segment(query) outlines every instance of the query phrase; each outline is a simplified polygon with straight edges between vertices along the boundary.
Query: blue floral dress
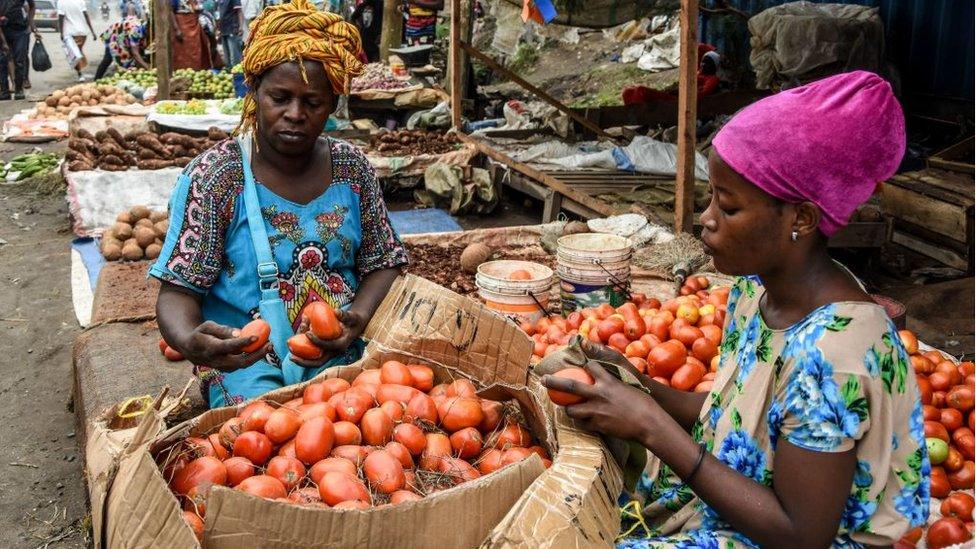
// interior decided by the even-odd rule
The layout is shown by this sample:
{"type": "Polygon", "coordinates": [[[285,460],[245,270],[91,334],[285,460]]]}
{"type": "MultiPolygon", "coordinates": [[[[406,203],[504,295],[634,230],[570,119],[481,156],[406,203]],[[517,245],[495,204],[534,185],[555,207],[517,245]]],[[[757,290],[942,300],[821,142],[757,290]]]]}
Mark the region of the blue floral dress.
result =
{"type": "MultiPolygon", "coordinates": [[[[324,301],[336,308],[344,308],[352,302],[360,281],[373,271],[406,265],[406,251],[390,223],[380,187],[368,161],[359,149],[341,141],[330,140],[333,181],[319,197],[304,205],[288,201],[258,182],[257,193],[275,261],[278,265],[280,294],[294,328],[299,326],[303,309],[313,301],[324,301]]],[[[201,295],[203,318],[237,328],[257,317],[260,298],[255,254],[243,202],[243,175],[240,146],[232,139],[220,143],[194,159],[180,176],[170,201],[170,227],[160,256],[149,272],[150,276],[187,288],[201,295]]],[[[273,354],[245,369],[226,373],[204,367],[195,367],[211,407],[238,403],[284,385],[278,357],[273,354]]],[[[361,342],[327,366],[351,362],[359,358],[362,348],[361,342]]],[[[319,372],[309,368],[307,379],[319,372]]]]}
{"type": "MultiPolygon", "coordinates": [[[[787,330],[772,330],[765,325],[759,307],[764,290],[758,278],[739,278],[730,293],[719,367],[713,387],[693,431],[693,436],[721,461],[760,484],[772,487],[774,454],[780,439],[812,452],[843,452],[856,449],[857,467],[833,547],[853,547],[892,544],[911,528],[925,524],[928,516],[931,469],[924,442],[921,401],[906,351],[884,309],[872,303],[846,302],[824,305],[787,330]]],[[[618,547],[757,547],[755,543],[732,528],[718,513],[701,500],[665,464],[653,459],[654,464],[639,482],[636,496],[647,530],[634,523],[624,525],[632,534],[618,542],[618,547]]]]}

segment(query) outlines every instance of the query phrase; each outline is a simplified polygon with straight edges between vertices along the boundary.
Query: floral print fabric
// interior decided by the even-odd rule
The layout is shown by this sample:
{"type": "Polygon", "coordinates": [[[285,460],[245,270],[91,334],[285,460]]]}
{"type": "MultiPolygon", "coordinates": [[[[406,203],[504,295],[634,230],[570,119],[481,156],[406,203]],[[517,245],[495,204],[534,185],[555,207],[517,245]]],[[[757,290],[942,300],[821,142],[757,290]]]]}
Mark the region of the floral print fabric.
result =
{"type": "MultiPolygon", "coordinates": [[[[928,518],[930,463],[925,449],[921,403],[907,355],[890,320],[881,307],[871,303],[845,302],[822,306],[785,331],[767,328],[758,309],[764,290],[758,278],[739,278],[730,294],[719,369],[692,435],[721,461],[760,484],[772,487],[774,454],[782,439],[803,449],[820,452],[845,452],[855,447],[858,465],[833,546],[891,545],[909,529],[924,524],[928,518]]],[[[635,495],[643,503],[645,522],[652,531],[621,540],[617,547],[756,547],[754,542],[735,530],[662,463],[655,477],[643,477],[635,495]]]]}
{"type": "MultiPolygon", "coordinates": [[[[290,321],[297,329],[303,309],[312,301],[324,301],[335,308],[344,308],[351,303],[361,280],[373,271],[406,265],[406,251],[392,227],[374,171],[363,154],[352,145],[330,139],[333,179],[323,194],[303,206],[280,197],[258,182],[257,194],[273,254],[279,270],[279,290],[290,321]]],[[[171,223],[161,255],[150,271],[150,275],[189,289],[203,296],[203,318],[230,326],[242,326],[257,316],[260,298],[256,259],[243,201],[243,173],[240,148],[236,141],[227,139],[191,161],[179,178],[170,203],[171,223]]],[[[204,369],[198,373],[209,391],[211,407],[216,401],[236,402],[267,391],[267,387],[247,385],[265,374],[274,376],[278,359],[270,355],[270,371],[264,361],[242,371],[225,374],[204,369]]]]}
{"type": "Polygon", "coordinates": [[[138,48],[146,33],[146,27],[138,17],[127,17],[122,20],[113,24],[99,36],[104,41],[116,64],[125,69],[135,67],[135,61],[131,54],[131,48],[138,48]]]}

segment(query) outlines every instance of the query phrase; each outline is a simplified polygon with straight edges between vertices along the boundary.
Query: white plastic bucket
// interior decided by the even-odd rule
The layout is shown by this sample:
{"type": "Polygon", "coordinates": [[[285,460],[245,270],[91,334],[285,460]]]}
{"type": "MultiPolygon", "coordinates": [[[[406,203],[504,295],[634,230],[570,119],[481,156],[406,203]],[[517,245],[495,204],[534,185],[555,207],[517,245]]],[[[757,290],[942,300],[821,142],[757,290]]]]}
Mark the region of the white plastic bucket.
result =
{"type": "Polygon", "coordinates": [[[484,263],[479,266],[475,279],[480,295],[485,301],[488,308],[508,317],[517,322],[522,321],[536,323],[545,313],[554,279],[554,273],[549,267],[533,262],[509,260],[499,260],[484,263]],[[509,277],[515,272],[520,270],[527,271],[532,277],[528,280],[513,280],[509,277]]]}
{"type": "Polygon", "coordinates": [[[582,233],[561,237],[557,242],[557,273],[560,279],[562,310],[566,314],[582,308],[595,307],[602,303],[618,306],[628,300],[630,276],[630,264],[632,253],[632,246],[629,239],[615,235],[598,233],[582,233]]]}

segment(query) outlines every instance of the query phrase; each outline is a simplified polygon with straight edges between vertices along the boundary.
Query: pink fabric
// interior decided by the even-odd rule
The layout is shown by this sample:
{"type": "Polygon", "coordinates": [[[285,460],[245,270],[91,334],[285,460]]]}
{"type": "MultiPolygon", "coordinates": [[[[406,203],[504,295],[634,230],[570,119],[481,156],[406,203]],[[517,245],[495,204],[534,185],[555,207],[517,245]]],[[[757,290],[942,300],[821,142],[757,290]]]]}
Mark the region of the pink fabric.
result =
{"type": "Polygon", "coordinates": [[[765,98],[743,109],[722,128],[713,141],[716,152],[735,171],[770,195],[789,203],[809,201],[818,205],[824,213],[819,229],[829,237],[846,225],[852,213],[871,196],[878,184],[894,174],[903,158],[906,144],[904,116],[889,84],[873,73],[857,71],[830,77],[765,98]]]}

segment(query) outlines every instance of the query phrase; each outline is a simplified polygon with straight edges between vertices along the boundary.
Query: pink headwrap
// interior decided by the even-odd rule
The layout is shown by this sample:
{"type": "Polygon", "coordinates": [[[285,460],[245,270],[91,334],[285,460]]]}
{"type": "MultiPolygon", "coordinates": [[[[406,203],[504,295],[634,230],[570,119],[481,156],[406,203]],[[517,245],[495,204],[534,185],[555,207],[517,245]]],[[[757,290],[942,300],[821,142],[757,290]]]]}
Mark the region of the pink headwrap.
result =
{"type": "Polygon", "coordinates": [[[736,172],[769,194],[787,203],[814,202],[824,211],[819,229],[828,237],[844,226],[856,208],[871,196],[878,184],[894,174],[904,154],[906,144],[904,115],[887,82],[873,73],[857,71],[830,77],[762,99],[739,112],[715,136],[713,144],[717,153],[736,172]]]}

